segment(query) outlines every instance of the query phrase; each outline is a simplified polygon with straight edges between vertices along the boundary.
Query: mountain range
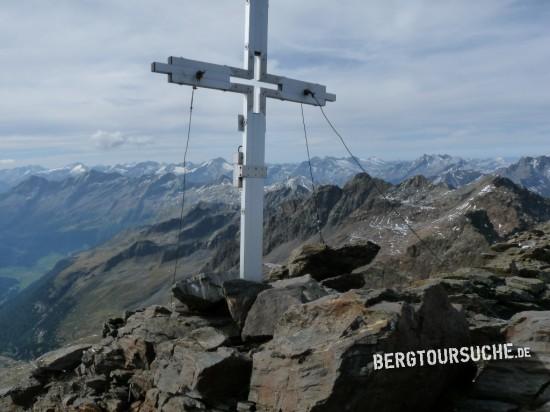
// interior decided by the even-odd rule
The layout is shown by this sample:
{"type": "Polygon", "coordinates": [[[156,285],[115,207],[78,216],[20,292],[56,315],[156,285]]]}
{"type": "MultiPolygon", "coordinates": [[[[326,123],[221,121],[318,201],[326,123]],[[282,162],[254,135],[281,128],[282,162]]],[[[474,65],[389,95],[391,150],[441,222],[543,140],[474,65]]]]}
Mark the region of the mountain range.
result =
{"type": "MultiPolygon", "coordinates": [[[[0,312],[9,322],[15,310],[27,313],[20,322],[24,329],[13,328],[18,337],[5,337],[1,341],[12,348],[22,345],[16,352],[36,353],[78,336],[79,319],[88,312],[100,319],[95,304],[102,301],[106,312],[162,301],[176,252],[183,257],[181,277],[200,271],[235,270],[238,259],[239,193],[231,184],[232,165],[220,158],[198,164],[189,164],[186,171],[185,224],[177,250],[175,245],[182,194],[183,166],[150,162],[123,165],[89,167],[79,163],[56,169],[46,169],[37,166],[0,170],[0,178],[7,190],[0,195],[0,312]],[[145,288],[131,291],[130,286],[137,278],[145,288]]],[[[490,243],[549,218],[546,197],[550,196],[550,157],[525,157],[512,164],[503,159],[467,160],[446,155],[425,155],[413,161],[385,161],[374,158],[360,161],[373,177],[360,173],[352,159],[312,158],[312,164],[317,190],[312,196],[308,163],[270,165],[266,188],[265,253],[269,267],[274,268],[302,243],[316,238],[315,208],[318,203],[325,238],[335,244],[368,239],[381,245],[382,249],[370,270],[369,281],[379,284],[423,276],[449,266],[478,261],[490,243]]]]}
{"type": "MultiPolygon", "coordinates": [[[[503,158],[487,159],[464,159],[447,155],[424,155],[417,159],[410,161],[387,161],[374,157],[360,161],[364,169],[371,175],[393,183],[398,183],[416,175],[423,175],[432,180],[443,181],[454,186],[458,186],[468,183],[482,175],[489,174],[509,166],[513,163],[503,158]]],[[[108,174],[114,173],[131,178],[158,177],[168,174],[181,175],[184,170],[182,164],[169,164],[154,162],[142,162],[110,166],[96,166],[90,167],[80,163],[72,164],[61,168],[47,169],[37,166],[29,166],[0,170],[0,191],[6,191],[32,176],[37,176],[52,181],[59,181],[85,174],[93,170],[108,174]]],[[[323,158],[313,157],[312,164],[315,181],[321,184],[333,184],[342,185],[354,175],[361,171],[352,159],[328,157],[323,158]]],[[[197,164],[190,163],[187,167],[187,179],[192,184],[211,184],[232,176],[233,166],[221,157],[197,164]]],[[[274,164],[268,165],[267,185],[295,178],[306,178],[309,182],[309,166],[307,162],[296,163],[274,164]]],[[[544,157],[537,168],[548,167],[544,157]]]]}
{"type": "MultiPolygon", "coordinates": [[[[453,187],[458,187],[471,182],[484,175],[499,174],[507,177],[541,194],[548,193],[550,156],[524,157],[517,161],[502,158],[468,159],[447,155],[426,155],[414,160],[408,161],[386,161],[375,157],[359,160],[367,173],[392,183],[398,183],[416,175],[422,175],[436,183],[443,182],[453,187]]],[[[48,169],[38,166],[28,166],[0,170],[0,193],[8,190],[32,176],[41,177],[50,181],[61,181],[95,171],[110,174],[114,173],[130,178],[159,178],[165,175],[181,175],[184,171],[182,164],[169,164],[150,161],[109,166],[88,166],[81,163],[72,164],[60,168],[48,169]]],[[[314,157],[311,162],[316,183],[342,185],[354,175],[361,172],[352,158],[314,157]]],[[[221,157],[209,161],[195,164],[189,163],[187,167],[187,179],[190,184],[201,185],[218,183],[231,178],[234,166],[221,157]]],[[[299,163],[269,164],[268,169],[267,185],[295,179],[306,185],[310,184],[309,166],[307,162],[299,163]]]]}
{"type": "MultiPolygon", "coordinates": [[[[341,187],[334,185],[320,186],[314,194],[304,188],[299,189],[283,186],[268,192],[266,202],[264,259],[266,276],[272,276],[297,246],[317,240],[315,209],[318,203],[324,238],[331,245],[370,240],[381,246],[380,252],[372,264],[356,271],[371,288],[406,284],[444,270],[483,264],[492,244],[550,219],[550,200],[517,185],[507,178],[487,176],[458,189],[417,176],[395,185],[360,173],[341,187]]],[[[180,256],[178,279],[200,272],[230,273],[237,269],[238,257],[239,212],[236,204],[199,202],[188,208],[183,221],[183,230],[179,233],[179,219],[171,218],[133,229],[127,229],[99,246],[79,253],[60,261],[53,269],[0,307],[0,342],[5,352],[18,357],[30,357],[68,342],[91,339],[105,317],[146,305],[167,303],[176,256],[180,256]]]]}
{"type": "MultiPolygon", "coordinates": [[[[184,170],[181,165],[143,162],[135,164],[88,167],[82,164],[73,164],[63,168],[45,169],[37,166],[0,170],[0,181],[6,189],[0,196],[0,277],[5,273],[1,268],[32,267],[46,259],[95,246],[125,229],[176,216],[181,199],[181,190],[184,170]]],[[[434,183],[444,183],[453,189],[478,180],[488,174],[502,175],[543,196],[550,196],[550,157],[522,158],[519,162],[509,165],[503,159],[467,160],[446,155],[425,155],[414,161],[402,161],[388,162],[373,158],[361,161],[367,173],[391,183],[397,184],[416,175],[422,175],[434,183]]],[[[218,158],[199,164],[188,164],[186,177],[188,188],[186,192],[186,206],[190,207],[198,202],[219,202],[236,205],[239,200],[238,191],[231,186],[232,165],[223,159],[218,158]]],[[[342,185],[360,171],[352,159],[327,158],[312,158],[312,167],[316,184],[342,185]]],[[[287,186],[293,188],[311,188],[307,161],[299,164],[270,165],[267,181],[269,191],[287,186]]]]}

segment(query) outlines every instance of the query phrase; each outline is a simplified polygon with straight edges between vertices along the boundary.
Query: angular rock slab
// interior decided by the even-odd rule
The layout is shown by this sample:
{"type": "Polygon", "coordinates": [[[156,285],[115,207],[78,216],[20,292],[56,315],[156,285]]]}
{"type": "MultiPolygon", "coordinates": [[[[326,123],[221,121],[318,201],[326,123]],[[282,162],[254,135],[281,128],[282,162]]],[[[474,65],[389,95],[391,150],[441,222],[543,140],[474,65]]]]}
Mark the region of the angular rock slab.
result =
{"type": "Polygon", "coordinates": [[[507,277],[505,280],[508,287],[522,290],[530,293],[533,295],[537,295],[541,293],[546,287],[545,283],[539,279],[518,277],[516,275],[511,277],[507,277]]]}
{"type": "Polygon", "coordinates": [[[373,365],[373,353],[456,347],[469,344],[468,327],[465,316],[451,305],[441,287],[435,286],[425,290],[420,306],[401,302],[383,302],[367,307],[361,294],[351,292],[338,296],[327,296],[310,303],[292,306],[277,324],[273,340],[253,355],[253,368],[249,400],[256,403],[259,410],[288,412],[305,411],[395,412],[409,410],[432,410],[445,388],[456,383],[463,375],[465,367],[452,365],[408,368],[375,371],[373,365]]]}
{"type": "Polygon", "coordinates": [[[242,339],[246,341],[262,341],[270,339],[273,335],[276,324],[287,309],[294,305],[298,305],[315,300],[328,294],[318,283],[308,275],[303,277],[278,281],[272,284],[273,288],[265,290],[258,295],[254,303],[248,313],[242,333],[242,339]]]}
{"type": "Polygon", "coordinates": [[[351,273],[354,269],[369,264],[378,254],[380,247],[372,242],[365,242],[341,247],[334,249],[324,244],[307,244],[294,251],[289,259],[288,266],[290,277],[297,277],[309,274],[315,279],[319,281],[344,274],[351,273]]]}
{"type": "Polygon", "coordinates": [[[50,352],[43,355],[36,360],[37,369],[33,373],[34,376],[38,376],[50,372],[57,372],[72,371],[80,364],[84,351],[88,350],[93,345],[87,344],[81,344],[79,345],[75,345],[50,352]]]}
{"type": "Polygon", "coordinates": [[[173,286],[172,290],[174,297],[187,306],[190,310],[199,311],[207,311],[215,308],[224,301],[224,296],[222,286],[225,280],[230,280],[218,274],[200,274],[182,280],[178,282],[173,286]]]}
{"type": "Polygon", "coordinates": [[[223,347],[218,349],[214,352],[207,352],[177,344],[170,348],[166,348],[152,364],[155,387],[161,391],[169,394],[190,393],[195,393],[202,399],[211,403],[229,403],[233,402],[236,406],[237,401],[245,399],[248,392],[250,376],[252,365],[250,358],[240,353],[235,349],[223,347]]]}

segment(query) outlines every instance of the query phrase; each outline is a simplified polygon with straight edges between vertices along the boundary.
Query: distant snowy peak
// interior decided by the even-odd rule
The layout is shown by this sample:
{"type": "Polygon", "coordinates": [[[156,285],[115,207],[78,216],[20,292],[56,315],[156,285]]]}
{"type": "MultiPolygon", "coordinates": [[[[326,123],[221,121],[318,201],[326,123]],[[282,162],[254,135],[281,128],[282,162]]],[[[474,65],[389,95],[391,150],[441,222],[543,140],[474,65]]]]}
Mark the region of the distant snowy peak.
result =
{"type": "Polygon", "coordinates": [[[270,185],[266,186],[266,192],[272,192],[280,190],[286,188],[293,190],[301,190],[303,189],[307,191],[311,191],[312,187],[310,179],[309,179],[304,176],[299,176],[295,177],[292,177],[288,179],[281,182],[274,183],[270,185]]]}
{"type": "Polygon", "coordinates": [[[90,170],[85,166],[82,164],[77,164],[73,166],[69,172],[69,174],[73,176],[78,175],[80,175],[85,173],[90,170]]]}
{"type": "Polygon", "coordinates": [[[90,169],[82,163],[74,163],[64,167],[44,170],[34,173],[34,175],[53,181],[61,181],[71,177],[76,177],[87,173],[90,169]]]}

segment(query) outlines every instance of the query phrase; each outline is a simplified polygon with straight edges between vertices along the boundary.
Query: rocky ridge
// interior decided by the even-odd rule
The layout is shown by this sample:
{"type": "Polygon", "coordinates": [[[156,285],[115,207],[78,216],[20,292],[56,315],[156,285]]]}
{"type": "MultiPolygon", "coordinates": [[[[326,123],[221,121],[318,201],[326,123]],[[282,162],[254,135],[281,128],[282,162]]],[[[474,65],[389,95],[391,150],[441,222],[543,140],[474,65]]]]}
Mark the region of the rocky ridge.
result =
{"type": "Polygon", "coordinates": [[[155,305],[106,321],[100,342],[94,345],[75,345],[42,355],[20,382],[0,390],[1,410],[74,411],[319,411],[400,411],[404,410],[480,412],[548,410],[550,399],[550,351],[547,340],[550,335],[550,293],[543,263],[550,243],[550,231],[544,226],[494,245],[484,267],[466,269],[415,282],[406,287],[391,289],[370,289],[356,285],[350,276],[356,267],[372,261],[379,250],[371,243],[351,244],[334,250],[322,245],[309,245],[295,252],[274,281],[262,284],[219,276],[198,275],[181,281],[172,287],[177,303],[171,308],[155,305]],[[376,353],[479,345],[506,341],[532,348],[534,358],[470,364],[375,370],[372,355],[376,353]],[[330,277],[321,258],[328,255],[338,271],[330,277]],[[328,278],[339,286],[339,291],[324,283],[328,278]]]}

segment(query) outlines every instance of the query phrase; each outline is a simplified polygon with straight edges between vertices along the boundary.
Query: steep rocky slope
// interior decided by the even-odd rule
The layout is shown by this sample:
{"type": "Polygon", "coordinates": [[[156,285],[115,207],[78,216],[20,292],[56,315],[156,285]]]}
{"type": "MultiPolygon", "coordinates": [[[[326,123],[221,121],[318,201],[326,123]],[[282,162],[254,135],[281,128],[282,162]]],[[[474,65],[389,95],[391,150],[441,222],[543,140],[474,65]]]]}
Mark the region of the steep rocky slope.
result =
{"type": "MultiPolygon", "coordinates": [[[[0,266],[30,266],[38,259],[51,253],[63,254],[94,246],[107,240],[126,228],[139,226],[177,215],[176,210],[181,198],[182,177],[170,174],[145,178],[133,178],[114,173],[102,173],[94,170],[62,181],[52,181],[34,176],[23,182],[8,192],[0,195],[0,266]]],[[[187,196],[188,205],[192,205],[201,200],[208,200],[209,196],[228,203],[234,203],[238,198],[238,192],[229,189],[229,184],[222,185],[190,187],[187,196]]]]}
{"type": "MultiPolygon", "coordinates": [[[[420,277],[445,269],[480,263],[484,260],[482,253],[494,242],[550,218],[550,202],[516,185],[504,178],[489,177],[454,191],[443,184],[435,185],[420,176],[396,186],[390,186],[379,181],[377,185],[385,194],[381,196],[368,175],[359,175],[341,189],[336,187],[322,187],[318,195],[321,206],[320,214],[325,238],[329,244],[337,245],[356,240],[372,240],[383,248],[370,272],[374,277],[387,272],[390,279],[396,275],[420,277]],[[422,242],[409,229],[414,228],[422,242]]],[[[290,252],[299,242],[315,239],[314,199],[310,198],[304,203],[284,203],[278,215],[272,215],[266,226],[269,239],[266,245],[267,260],[277,263],[287,258],[290,252]]]]}

